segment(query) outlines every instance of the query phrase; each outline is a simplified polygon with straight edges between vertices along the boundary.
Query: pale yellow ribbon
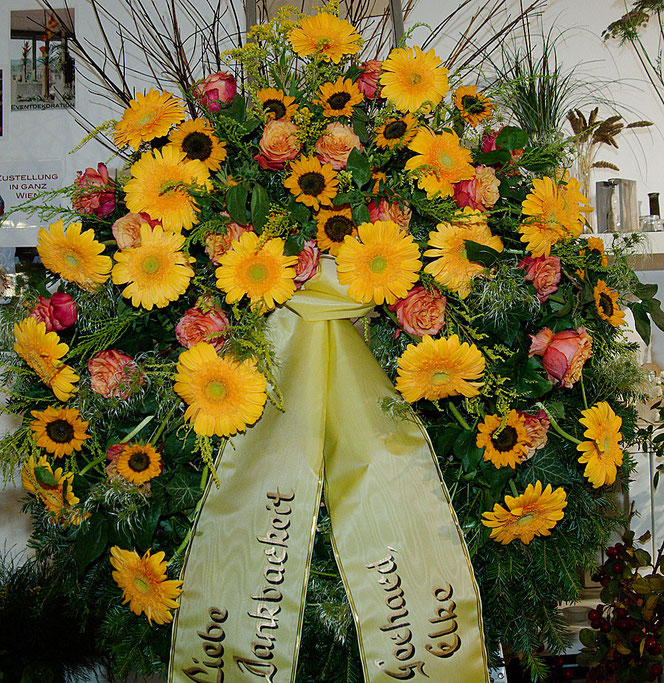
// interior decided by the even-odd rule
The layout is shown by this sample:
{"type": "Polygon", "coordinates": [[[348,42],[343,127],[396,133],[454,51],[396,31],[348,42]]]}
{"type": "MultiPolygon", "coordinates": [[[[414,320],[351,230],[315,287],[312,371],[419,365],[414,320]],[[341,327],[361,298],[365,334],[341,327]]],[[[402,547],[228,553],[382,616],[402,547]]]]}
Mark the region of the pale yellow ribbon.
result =
{"type": "Polygon", "coordinates": [[[366,683],[381,683],[398,679],[428,679],[436,683],[476,683],[489,681],[481,621],[480,601],[469,556],[426,434],[415,419],[394,418],[380,407],[383,399],[396,397],[393,386],[347,318],[363,316],[372,308],[352,301],[338,282],[333,259],[321,261],[321,273],[270,318],[269,329],[279,363],[278,383],[286,405],[283,413],[269,404],[259,422],[228,444],[216,468],[221,487],[208,486],[183,569],[184,590],[174,624],[169,683],[214,683],[259,680],[275,683],[294,682],[315,528],[323,487],[331,520],[334,551],[355,619],[366,683]]]}

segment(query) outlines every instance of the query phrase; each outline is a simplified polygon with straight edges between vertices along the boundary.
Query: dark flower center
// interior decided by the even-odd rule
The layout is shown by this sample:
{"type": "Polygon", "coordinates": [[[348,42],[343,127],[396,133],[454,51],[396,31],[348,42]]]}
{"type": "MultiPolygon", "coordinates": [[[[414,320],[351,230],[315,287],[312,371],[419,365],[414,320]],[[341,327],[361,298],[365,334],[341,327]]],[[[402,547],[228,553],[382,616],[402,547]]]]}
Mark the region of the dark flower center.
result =
{"type": "Polygon", "coordinates": [[[46,425],[46,432],[51,441],[58,443],[68,443],[74,438],[74,428],[67,420],[61,419],[57,419],[50,422],[46,425]]]}
{"type": "Polygon", "coordinates": [[[383,135],[385,139],[398,139],[402,137],[405,133],[407,129],[407,124],[402,120],[397,120],[389,123],[385,127],[383,135]]]}
{"type": "Polygon", "coordinates": [[[342,110],[346,105],[351,98],[350,94],[346,92],[337,92],[332,95],[328,98],[327,102],[331,109],[336,110],[342,110]]]}
{"type": "Polygon", "coordinates": [[[614,311],[613,301],[610,296],[605,293],[601,293],[599,296],[599,307],[606,317],[611,317],[614,311]]]}
{"type": "Polygon", "coordinates": [[[283,101],[276,99],[268,99],[263,103],[263,107],[264,111],[274,113],[274,120],[278,120],[286,115],[287,111],[283,101]]]}
{"type": "Polygon", "coordinates": [[[150,458],[148,454],[144,451],[139,451],[132,454],[128,461],[128,465],[131,470],[135,472],[141,472],[145,470],[149,467],[150,463],[150,458]]]}
{"type": "Polygon", "coordinates": [[[189,159],[195,159],[203,161],[207,160],[211,154],[213,145],[210,136],[201,132],[193,132],[185,136],[182,143],[182,149],[189,159]]]}
{"type": "Polygon", "coordinates": [[[301,175],[298,180],[299,186],[304,194],[313,196],[317,196],[322,193],[326,185],[324,176],[320,173],[316,172],[308,172],[301,175]]]}
{"type": "Polygon", "coordinates": [[[510,451],[518,442],[518,437],[516,429],[508,424],[497,434],[494,433],[491,437],[491,441],[495,449],[501,453],[510,451]]]}
{"type": "Polygon", "coordinates": [[[485,107],[481,100],[471,95],[466,95],[462,97],[462,109],[467,112],[474,114],[480,114],[485,111],[485,107]]]}
{"type": "Polygon", "coordinates": [[[345,216],[340,215],[328,218],[324,226],[324,231],[331,241],[336,242],[343,242],[345,236],[352,234],[354,226],[353,222],[345,216]]]}

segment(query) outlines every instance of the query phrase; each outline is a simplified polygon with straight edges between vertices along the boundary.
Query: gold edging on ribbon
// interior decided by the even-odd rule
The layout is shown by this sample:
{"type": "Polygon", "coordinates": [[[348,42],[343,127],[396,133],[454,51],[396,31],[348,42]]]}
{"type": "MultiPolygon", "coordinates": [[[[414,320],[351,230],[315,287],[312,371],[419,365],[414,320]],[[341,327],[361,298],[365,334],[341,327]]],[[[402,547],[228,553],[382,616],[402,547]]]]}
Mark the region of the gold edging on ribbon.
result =
{"type": "MultiPolygon", "coordinates": [[[[191,530],[191,534],[180,573],[179,578],[183,580],[199,521],[206,501],[214,481],[214,477],[208,477],[208,482],[203,496],[199,503],[197,514],[191,530]]],[[[167,683],[172,683],[174,672],[175,644],[178,627],[179,617],[179,608],[175,612],[172,629],[167,683]]],[[[218,454],[213,464],[215,472],[217,471],[226,449],[229,440],[227,437],[221,446],[218,454]]]]}

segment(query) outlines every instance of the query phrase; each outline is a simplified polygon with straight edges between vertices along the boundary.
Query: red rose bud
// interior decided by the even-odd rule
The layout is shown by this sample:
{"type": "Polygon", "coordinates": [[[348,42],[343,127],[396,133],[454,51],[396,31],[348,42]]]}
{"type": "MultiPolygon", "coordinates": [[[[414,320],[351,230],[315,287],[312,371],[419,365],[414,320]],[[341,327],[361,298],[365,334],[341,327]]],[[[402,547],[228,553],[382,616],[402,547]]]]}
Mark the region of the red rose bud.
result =
{"type": "Polygon", "coordinates": [[[76,323],[77,319],[77,307],[75,302],[70,295],[60,292],[55,292],[50,299],[40,296],[37,304],[30,314],[34,318],[39,322],[44,322],[47,332],[54,331],[61,331],[70,327],[76,323]]]}
{"type": "Polygon", "coordinates": [[[532,339],[529,357],[536,355],[541,356],[544,367],[550,380],[569,388],[580,378],[584,363],[590,356],[592,352],[592,340],[583,327],[573,330],[566,330],[555,334],[547,327],[535,335],[530,335],[532,339]]]}
{"type": "Polygon", "coordinates": [[[112,461],[116,460],[123,451],[126,445],[127,444],[121,443],[116,443],[111,445],[107,448],[106,455],[107,460],[112,461]]]}
{"type": "Polygon", "coordinates": [[[206,109],[213,113],[217,112],[221,109],[222,105],[232,101],[237,93],[237,88],[236,81],[233,75],[228,72],[220,72],[210,75],[196,85],[194,89],[194,96],[198,98],[206,109]]]}
{"type": "Polygon", "coordinates": [[[107,166],[99,162],[96,172],[93,168],[87,168],[83,174],[79,171],[74,183],[75,189],[72,199],[72,207],[80,213],[88,215],[95,215],[101,218],[107,218],[115,209],[115,183],[109,176],[107,166]]]}
{"type": "Polygon", "coordinates": [[[378,84],[382,62],[379,60],[370,60],[363,62],[360,66],[362,71],[357,80],[357,84],[360,90],[368,100],[376,97],[380,97],[380,89],[378,84]]]}

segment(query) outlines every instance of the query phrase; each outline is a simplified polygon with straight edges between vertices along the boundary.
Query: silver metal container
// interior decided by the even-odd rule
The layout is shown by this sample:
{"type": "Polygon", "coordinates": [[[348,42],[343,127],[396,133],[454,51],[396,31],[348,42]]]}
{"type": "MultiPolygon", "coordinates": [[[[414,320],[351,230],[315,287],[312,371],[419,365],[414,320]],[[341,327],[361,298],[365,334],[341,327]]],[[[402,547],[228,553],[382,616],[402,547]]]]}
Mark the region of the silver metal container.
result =
{"type": "Polygon", "coordinates": [[[598,232],[634,232],[639,230],[639,226],[636,181],[618,178],[614,178],[596,183],[596,212],[598,232]]]}

